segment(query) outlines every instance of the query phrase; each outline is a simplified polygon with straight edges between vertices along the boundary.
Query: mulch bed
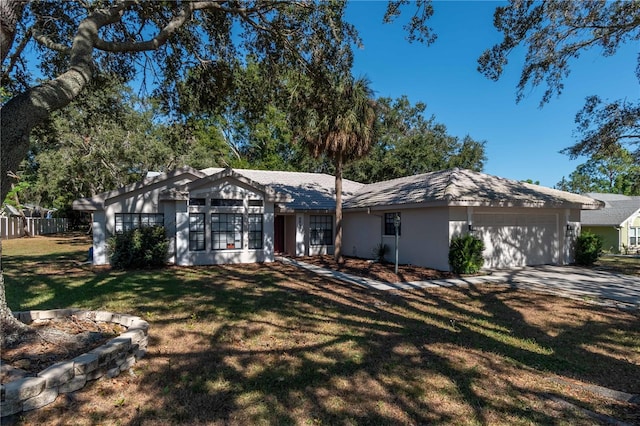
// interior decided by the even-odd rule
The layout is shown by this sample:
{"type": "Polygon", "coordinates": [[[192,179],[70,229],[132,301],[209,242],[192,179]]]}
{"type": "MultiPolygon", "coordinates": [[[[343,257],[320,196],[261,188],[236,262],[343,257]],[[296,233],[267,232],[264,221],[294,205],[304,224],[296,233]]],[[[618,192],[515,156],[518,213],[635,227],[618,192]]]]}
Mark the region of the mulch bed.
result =
{"type": "Polygon", "coordinates": [[[398,274],[395,274],[395,265],[392,263],[382,263],[364,259],[349,257],[344,257],[344,262],[340,265],[334,260],[333,256],[324,255],[322,256],[312,256],[296,258],[296,259],[304,262],[350,274],[389,283],[417,281],[453,278],[458,276],[453,273],[410,265],[398,265],[398,274]]]}
{"type": "Polygon", "coordinates": [[[30,324],[29,332],[21,334],[19,340],[6,347],[2,348],[0,376],[0,382],[4,384],[22,377],[35,375],[46,368],[58,362],[72,359],[97,347],[117,336],[124,331],[124,327],[113,323],[96,322],[88,319],[80,319],[74,316],[48,320],[38,320],[30,324]]]}

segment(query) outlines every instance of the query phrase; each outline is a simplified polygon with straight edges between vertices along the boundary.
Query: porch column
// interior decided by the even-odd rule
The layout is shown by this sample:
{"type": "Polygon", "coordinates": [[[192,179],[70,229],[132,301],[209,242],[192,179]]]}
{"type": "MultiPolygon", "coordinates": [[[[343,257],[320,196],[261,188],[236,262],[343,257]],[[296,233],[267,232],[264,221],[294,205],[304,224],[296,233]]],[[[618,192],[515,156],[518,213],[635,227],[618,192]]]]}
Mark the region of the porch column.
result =
{"type": "Polygon", "coordinates": [[[274,241],[275,233],[274,229],[275,213],[275,207],[274,203],[265,203],[264,209],[263,238],[263,253],[265,262],[272,262],[274,259],[274,241]]]}
{"type": "Polygon", "coordinates": [[[92,214],[93,252],[93,265],[104,265],[109,263],[107,252],[106,218],[104,211],[97,211],[92,214]]]}
{"type": "Polygon", "coordinates": [[[295,256],[303,256],[307,255],[306,238],[306,232],[305,215],[299,213],[295,215],[296,225],[296,229],[295,252],[295,256]]]}
{"type": "Polygon", "coordinates": [[[176,219],[175,228],[175,264],[180,265],[191,265],[188,255],[189,253],[188,249],[189,247],[189,214],[187,210],[187,205],[186,201],[176,202],[176,211],[175,215],[176,219]]]}

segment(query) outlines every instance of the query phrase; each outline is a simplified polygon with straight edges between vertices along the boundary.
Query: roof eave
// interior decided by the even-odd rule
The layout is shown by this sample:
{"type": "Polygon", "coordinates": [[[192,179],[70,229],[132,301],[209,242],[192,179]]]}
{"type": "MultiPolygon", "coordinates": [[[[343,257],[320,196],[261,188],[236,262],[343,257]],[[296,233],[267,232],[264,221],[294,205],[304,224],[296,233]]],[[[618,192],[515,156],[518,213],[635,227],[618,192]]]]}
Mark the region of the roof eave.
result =
{"type": "Polygon", "coordinates": [[[72,201],[72,209],[78,211],[83,211],[92,212],[102,210],[104,210],[104,200],[100,199],[90,198],[84,198],[80,199],[72,201]]]}
{"type": "Polygon", "coordinates": [[[587,210],[596,210],[602,207],[595,205],[578,203],[562,202],[535,201],[525,200],[484,200],[462,199],[442,199],[419,202],[409,203],[394,202],[390,203],[378,204],[357,203],[351,207],[347,202],[343,208],[353,211],[372,209],[373,210],[387,210],[391,208],[399,208],[403,209],[408,208],[435,207],[490,207],[511,208],[515,207],[526,208],[563,208],[587,210]]]}
{"type": "Polygon", "coordinates": [[[160,193],[159,197],[159,201],[189,201],[189,196],[187,192],[174,190],[168,190],[170,191],[165,190],[160,193]]]}

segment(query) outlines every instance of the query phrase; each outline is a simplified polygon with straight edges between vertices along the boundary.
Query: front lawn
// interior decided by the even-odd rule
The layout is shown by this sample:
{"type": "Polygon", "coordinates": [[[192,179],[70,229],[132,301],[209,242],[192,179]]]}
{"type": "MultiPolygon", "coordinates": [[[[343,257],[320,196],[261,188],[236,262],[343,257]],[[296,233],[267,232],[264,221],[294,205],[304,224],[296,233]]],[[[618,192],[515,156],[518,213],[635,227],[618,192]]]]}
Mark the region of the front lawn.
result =
{"type": "Polygon", "coordinates": [[[9,305],[15,310],[73,307],[110,310],[141,316],[151,324],[149,352],[127,375],[97,381],[69,397],[60,396],[54,404],[22,415],[18,424],[77,424],[81,425],[250,424],[469,424],[599,424],[577,406],[630,423],[640,422],[637,405],[607,399],[575,385],[591,384],[640,395],[640,314],[495,285],[457,289],[423,289],[382,292],[332,281],[280,264],[203,267],[170,267],[157,271],[113,271],[84,264],[90,242],[84,237],[76,236],[3,241],[3,260],[9,305]]]}
{"type": "Polygon", "coordinates": [[[640,256],[631,256],[609,255],[604,255],[597,260],[595,267],[610,271],[632,275],[640,276],[640,256]]]}

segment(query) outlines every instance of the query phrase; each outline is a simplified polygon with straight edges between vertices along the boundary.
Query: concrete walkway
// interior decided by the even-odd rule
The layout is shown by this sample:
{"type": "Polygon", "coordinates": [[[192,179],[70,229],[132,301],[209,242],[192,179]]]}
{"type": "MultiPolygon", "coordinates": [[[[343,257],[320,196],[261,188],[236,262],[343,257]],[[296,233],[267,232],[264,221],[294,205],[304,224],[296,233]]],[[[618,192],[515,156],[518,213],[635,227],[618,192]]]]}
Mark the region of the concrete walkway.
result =
{"type": "Polygon", "coordinates": [[[276,260],[302,268],[328,278],[338,279],[347,283],[359,285],[380,290],[397,290],[436,287],[452,287],[487,284],[507,284],[514,287],[546,292],[560,296],[592,301],[604,304],[634,309],[640,309],[640,277],[620,274],[586,268],[567,266],[549,266],[527,267],[515,269],[490,271],[487,275],[449,279],[395,283],[389,283],[356,276],[306,263],[290,258],[276,257],[276,260]]]}

